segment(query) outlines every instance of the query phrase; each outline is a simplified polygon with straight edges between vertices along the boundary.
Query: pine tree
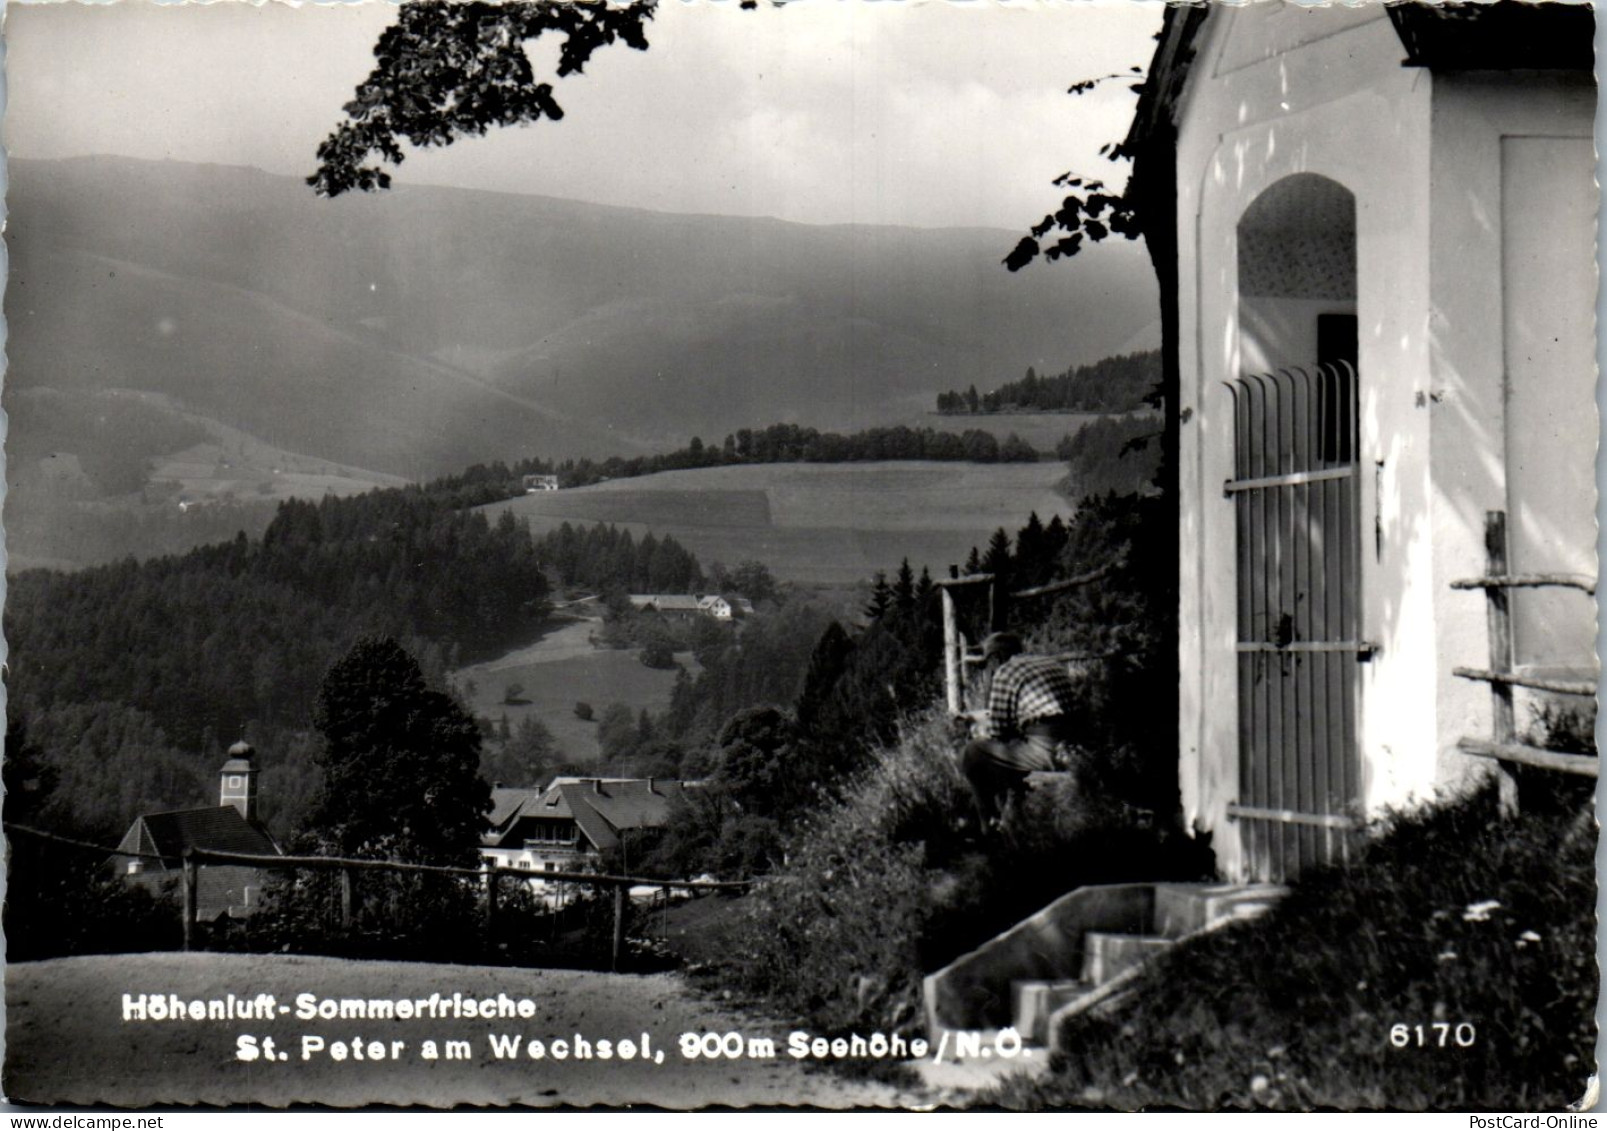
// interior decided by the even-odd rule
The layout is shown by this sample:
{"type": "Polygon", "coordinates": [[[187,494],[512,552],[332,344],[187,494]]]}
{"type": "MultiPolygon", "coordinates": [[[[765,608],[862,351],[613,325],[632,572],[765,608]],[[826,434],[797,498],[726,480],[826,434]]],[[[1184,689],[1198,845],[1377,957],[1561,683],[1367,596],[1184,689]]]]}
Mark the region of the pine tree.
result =
{"type": "Polygon", "coordinates": [[[800,730],[813,737],[822,707],[846,669],[854,650],[854,643],[839,623],[834,621],[828,625],[815,646],[795,708],[795,712],[800,730]]]}
{"type": "Polygon", "coordinates": [[[997,529],[991,538],[986,552],[982,559],[982,572],[988,573],[1001,580],[1010,576],[1012,561],[1010,538],[1002,527],[997,529]]]}
{"type": "Polygon", "coordinates": [[[892,597],[893,607],[901,613],[908,614],[915,608],[915,578],[907,557],[902,562],[892,588],[892,597]]]}
{"type": "Polygon", "coordinates": [[[872,595],[864,610],[866,616],[873,621],[880,620],[893,605],[893,594],[884,571],[877,571],[874,576],[872,595]]]}
{"type": "Polygon", "coordinates": [[[1047,551],[1047,534],[1035,511],[1017,534],[1015,560],[1015,580],[1025,586],[1037,585],[1047,580],[1052,563],[1047,551]]]}

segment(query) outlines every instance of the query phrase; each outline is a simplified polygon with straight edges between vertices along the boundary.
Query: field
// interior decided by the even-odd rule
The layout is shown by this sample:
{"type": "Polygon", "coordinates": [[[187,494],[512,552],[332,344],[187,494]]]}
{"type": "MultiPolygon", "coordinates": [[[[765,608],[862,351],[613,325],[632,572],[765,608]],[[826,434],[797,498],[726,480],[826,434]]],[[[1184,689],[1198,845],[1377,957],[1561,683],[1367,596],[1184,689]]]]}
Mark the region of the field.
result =
{"type": "Polygon", "coordinates": [[[730,566],[747,559],[761,560],[783,581],[846,586],[866,579],[877,570],[893,571],[906,556],[917,571],[924,565],[939,577],[1002,526],[1012,533],[1035,511],[1045,521],[1068,506],[1053,486],[1065,473],[1057,460],[1030,464],[978,464],[905,461],[880,463],[747,465],[673,472],[527,496],[489,506],[489,512],[511,511],[540,535],[563,524],[613,523],[636,534],[672,534],[708,566],[717,560],[730,566]]]}
{"type": "MultiPolygon", "coordinates": [[[[596,761],[600,752],[596,736],[597,724],[580,720],[573,711],[576,701],[589,701],[599,716],[608,704],[622,702],[638,713],[644,707],[657,714],[668,708],[675,672],[647,668],[639,662],[637,650],[605,650],[593,648],[588,637],[600,627],[600,620],[580,620],[564,623],[536,643],[493,660],[456,670],[451,679],[465,694],[475,716],[498,720],[505,715],[514,729],[524,717],[535,716],[553,732],[562,757],[583,762],[596,761]],[[505,690],[511,682],[523,685],[522,703],[505,704],[505,690]]],[[[690,654],[676,656],[694,675],[698,669],[690,654]]],[[[521,786],[535,783],[509,782],[521,786]]]]}

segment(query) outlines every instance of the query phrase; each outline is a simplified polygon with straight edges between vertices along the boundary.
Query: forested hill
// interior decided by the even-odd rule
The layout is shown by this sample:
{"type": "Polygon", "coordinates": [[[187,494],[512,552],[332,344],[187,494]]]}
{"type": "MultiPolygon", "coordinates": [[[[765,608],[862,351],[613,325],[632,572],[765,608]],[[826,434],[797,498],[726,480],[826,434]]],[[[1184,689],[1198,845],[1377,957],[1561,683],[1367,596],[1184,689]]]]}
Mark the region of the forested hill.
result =
{"type": "Polygon", "coordinates": [[[548,612],[548,573],[567,583],[624,588],[690,589],[702,579],[698,562],[671,538],[641,538],[609,528],[559,531],[537,540],[509,515],[496,522],[459,509],[460,487],[392,489],[344,499],[284,502],[262,540],[246,538],[140,563],[129,560],[72,574],[35,570],[11,577],[4,619],[10,650],[9,713],[50,756],[71,810],[53,815],[62,825],[111,836],[135,813],[206,802],[220,750],[243,731],[265,752],[277,782],[268,815],[299,805],[311,783],[306,761],[309,712],[324,672],[357,636],[370,632],[394,636],[413,652],[437,686],[451,666],[526,639],[548,612]]]}
{"type": "Polygon", "coordinates": [[[986,414],[1015,411],[1041,412],[1050,411],[1121,413],[1136,410],[1156,397],[1161,379],[1161,354],[1154,350],[1109,357],[1091,364],[1073,366],[1057,374],[1040,375],[1030,366],[1021,380],[1007,383],[980,395],[974,385],[963,391],[949,391],[937,395],[936,410],[946,414],[986,414]]]}

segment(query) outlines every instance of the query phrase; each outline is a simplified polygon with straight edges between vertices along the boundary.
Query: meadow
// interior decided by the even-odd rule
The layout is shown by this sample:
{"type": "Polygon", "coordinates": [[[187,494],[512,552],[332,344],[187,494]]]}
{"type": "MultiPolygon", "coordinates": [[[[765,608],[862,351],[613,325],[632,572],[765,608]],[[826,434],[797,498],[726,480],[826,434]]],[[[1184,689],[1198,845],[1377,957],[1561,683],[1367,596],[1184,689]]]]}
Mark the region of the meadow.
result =
{"type": "MultiPolygon", "coordinates": [[[[456,670],[451,676],[475,716],[500,721],[504,716],[514,729],[524,717],[535,716],[551,731],[563,758],[592,763],[600,757],[596,722],[579,719],[573,710],[577,700],[590,703],[599,717],[611,703],[625,703],[636,713],[645,708],[656,714],[667,710],[676,672],[651,669],[640,663],[637,650],[605,650],[592,647],[589,636],[601,628],[600,620],[564,621],[533,644],[492,660],[456,670]],[[519,703],[505,703],[507,687],[517,682],[523,689],[519,703]]],[[[689,653],[677,655],[676,660],[696,675],[698,667],[689,653]]],[[[511,785],[533,785],[528,782],[507,782],[511,785]]]]}
{"type": "Polygon", "coordinates": [[[1043,520],[1070,509],[1054,485],[1065,474],[1061,463],[985,464],[897,461],[880,463],[740,465],[671,472],[522,497],[487,506],[493,519],[504,509],[527,521],[538,536],[563,524],[613,523],[636,534],[672,534],[708,567],[716,560],[730,566],[747,559],[762,560],[780,580],[817,585],[851,585],[869,578],[876,570],[894,571],[906,557],[917,570],[926,565],[938,577],[1001,527],[1015,531],[1033,511],[1043,520]]]}

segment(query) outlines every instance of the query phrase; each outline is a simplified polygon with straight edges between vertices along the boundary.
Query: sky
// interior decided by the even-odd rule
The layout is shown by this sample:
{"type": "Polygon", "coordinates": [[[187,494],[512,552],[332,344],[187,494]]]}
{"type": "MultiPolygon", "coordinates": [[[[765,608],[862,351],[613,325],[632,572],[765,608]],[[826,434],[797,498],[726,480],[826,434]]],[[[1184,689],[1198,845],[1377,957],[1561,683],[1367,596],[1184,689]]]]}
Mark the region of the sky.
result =
{"type": "MultiPolygon", "coordinates": [[[[1067,169],[1120,180],[1126,170],[1098,156],[1099,146],[1124,135],[1136,98],[1125,81],[1107,83],[1090,95],[1067,95],[1073,81],[1147,65],[1164,5],[1146,0],[1055,0],[1008,4],[987,0],[810,0],[743,13],[735,4],[662,0],[644,54],[617,44],[598,53],[584,74],[554,84],[567,117],[409,155],[396,180],[538,194],[664,211],[776,217],[801,222],[1026,228],[1059,200],[1050,180],[1067,169]]],[[[312,172],[315,149],[372,65],[372,44],[396,11],[386,0],[293,6],[277,2],[160,5],[125,0],[115,3],[10,3],[6,9],[6,149],[16,157],[53,158],[96,153],[237,165],[296,175],[312,172]]],[[[530,48],[540,74],[553,51],[539,42],[530,48]]]]}

